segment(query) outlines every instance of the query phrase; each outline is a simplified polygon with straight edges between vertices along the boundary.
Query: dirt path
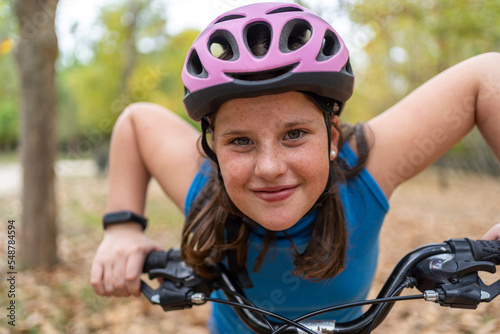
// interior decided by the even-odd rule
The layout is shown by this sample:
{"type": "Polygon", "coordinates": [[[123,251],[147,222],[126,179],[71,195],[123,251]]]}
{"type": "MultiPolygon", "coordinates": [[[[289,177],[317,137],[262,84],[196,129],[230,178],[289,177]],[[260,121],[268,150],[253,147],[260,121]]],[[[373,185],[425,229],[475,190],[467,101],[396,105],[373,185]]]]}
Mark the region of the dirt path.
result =
{"type": "Polygon", "coordinates": [[[12,195],[16,195],[20,192],[21,184],[21,168],[19,164],[15,163],[11,163],[5,164],[0,165],[0,197],[4,197],[12,195]]]}
{"type": "MultiPolygon", "coordinates": [[[[22,187],[22,169],[20,163],[7,163],[3,164],[0,164],[0,197],[3,197],[19,195],[22,187]]],[[[55,171],[58,177],[73,176],[92,176],[96,175],[97,171],[95,164],[92,160],[61,160],[56,163],[55,171]]]]}

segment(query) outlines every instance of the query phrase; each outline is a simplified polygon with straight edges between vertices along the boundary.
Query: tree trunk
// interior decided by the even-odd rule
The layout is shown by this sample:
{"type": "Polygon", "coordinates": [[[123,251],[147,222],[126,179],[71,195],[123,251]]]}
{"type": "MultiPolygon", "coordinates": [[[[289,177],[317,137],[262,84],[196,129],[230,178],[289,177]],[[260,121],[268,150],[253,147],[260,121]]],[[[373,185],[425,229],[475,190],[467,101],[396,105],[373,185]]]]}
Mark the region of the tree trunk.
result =
{"type": "Polygon", "coordinates": [[[15,6],[20,31],[16,55],[20,75],[21,127],[20,141],[21,145],[21,158],[23,169],[22,210],[20,239],[20,257],[22,265],[27,268],[44,267],[49,267],[57,263],[56,226],[55,174],[54,168],[56,149],[56,101],[55,78],[55,63],[58,52],[58,44],[55,32],[55,16],[58,0],[17,0],[15,6]]]}

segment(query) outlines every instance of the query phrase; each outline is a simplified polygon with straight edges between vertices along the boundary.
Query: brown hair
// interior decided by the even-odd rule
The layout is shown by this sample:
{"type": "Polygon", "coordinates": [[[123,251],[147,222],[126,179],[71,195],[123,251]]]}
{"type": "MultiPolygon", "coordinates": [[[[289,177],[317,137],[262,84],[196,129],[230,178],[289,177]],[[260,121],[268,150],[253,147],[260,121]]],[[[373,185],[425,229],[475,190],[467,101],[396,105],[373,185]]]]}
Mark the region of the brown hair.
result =
{"type": "MultiPolygon", "coordinates": [[[[181,243],[181,253],[184,261],[200,274],[207,277],[211,276],[210,265],[222,261],[226,256],[228,250],[235,250],[238,266],[244,267],[247,259],[248,239],[250,232],[250,226],[257,223],[250,221],[231,201],[225,189],[218,165],[213,162],[211,175],[208,181],[194,201],[185,223],[181,243]],[[235,240],[226,240],[226,223],[230,219],[235,219],[242,222],[239,226],[235,240]]],[[[347,234],[344,213],[337,185],[355,176],[363,169],[368,155],[368,148],[362,125],[353,126],[342,123],[339,133],[338,150],[342,147],[343,143],[354,136],[357,145],[358,163],[355,167],[349,168],[346,162],[339,157],[330,163],[330,179],[329,186],[317,201],[314,207],[318,209],[318,213],[309,243],[306,249],[301,254],[296,248],[294,242],[290,239],[295,256],[293,273],[307,279],[326,279],[334,276],[341,271],[344,267],[347,244],[347,234]]],[[[266,230],[262,249],[256,260],[254,271],[258,271],[268,250],[276,237],[276,232],[266,230]]],[[[266,53],[269,41],[264,40],[255,44],[254,54],[266,53]]],[[[225,52],[219,57],[225,59],[231,58],[232,54],[225,52]]],[[[302,45],[307,41],[301,40],[296,43],[302,45]]],[[[209,120],[207,124],[214,124],[209,120]]]]}

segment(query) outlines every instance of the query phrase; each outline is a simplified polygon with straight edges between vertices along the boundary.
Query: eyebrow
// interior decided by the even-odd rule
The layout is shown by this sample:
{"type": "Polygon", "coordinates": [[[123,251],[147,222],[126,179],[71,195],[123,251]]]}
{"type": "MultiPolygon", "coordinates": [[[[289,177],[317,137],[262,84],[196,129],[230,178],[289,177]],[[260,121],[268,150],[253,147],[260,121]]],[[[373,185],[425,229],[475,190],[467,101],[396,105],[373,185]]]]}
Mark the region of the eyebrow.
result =
{"type": "Polygon", "coordinates": [[[283,127],[287,128],[294,127],[300,125],[305,125],[313,122],[312,120],[308,119],[300,119],[300,120],[283,123],[283,127]]]}
{"type": "Polygon", "coordinates": [[[243,135],[247,133],[246,131],[242,130],[232,130],[225,132],[221,134],[222,137],[229,136],[239,135],[243,135]]]}
{"type": "MultiPolygon", "coordinates": [[[[289,121],[291,122],[286,122],[281,124],[282,128],[292,128],[297,126],[309,124],[313,122],[312,120],[308,119],[298,119],[300,120],[289,121]]],[[[249,132],[245,130],[234,129],[236,130],[230,130],[221,134],[222,137],[240,135],[245,135],[249,132]]]]}

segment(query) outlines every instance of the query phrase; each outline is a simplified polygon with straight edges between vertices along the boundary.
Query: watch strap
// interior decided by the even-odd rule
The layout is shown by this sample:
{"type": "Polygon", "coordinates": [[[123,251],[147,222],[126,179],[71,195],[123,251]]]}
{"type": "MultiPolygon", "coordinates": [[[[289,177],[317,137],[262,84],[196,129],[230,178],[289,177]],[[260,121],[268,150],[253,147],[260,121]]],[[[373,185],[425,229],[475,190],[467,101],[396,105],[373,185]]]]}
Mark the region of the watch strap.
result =
{"type": "Polygon", "coordinates": [[[124,210],[125,211],[121,211],[111,212],[104,215],[102,220],[104,230],[109,225],[122,223],[129,222],[133,222],[137,223],[141,225],[143,230],[145,230],[147,226],[147,219],[140,215],[133,212],[124,210]]]}

